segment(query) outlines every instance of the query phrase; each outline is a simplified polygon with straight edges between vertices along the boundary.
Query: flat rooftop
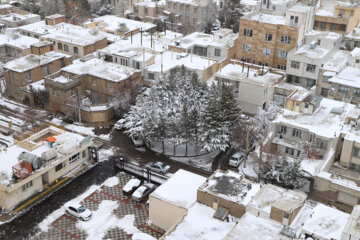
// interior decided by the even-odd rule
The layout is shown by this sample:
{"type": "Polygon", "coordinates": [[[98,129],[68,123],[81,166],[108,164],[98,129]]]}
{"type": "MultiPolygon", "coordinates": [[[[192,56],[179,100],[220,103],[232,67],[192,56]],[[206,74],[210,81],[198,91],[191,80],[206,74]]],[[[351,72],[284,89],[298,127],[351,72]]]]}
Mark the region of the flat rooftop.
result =
{"type": "Polygon", "coordinates": [[[127,79],[136,72],[140,72],[140,70],[136,70],[133,68],[123,66],[118,64],[107,62],[100,59],[94,58],[84,62],[79,61],[63,68],[62,67],[62,71],[72,73],[78,75],[82,75],[87,74],[103,79],[115,82],[119,82],[127,79]]]}
{"type": "Polygon", "coordinates": [[[197,190],[199,186],[203,184],[206,180],[206,178],[196,174],[180,169],[169,179],[154,191],[151,196],[176,205],[187,209],[193,205],[196,201],[197,195],[197,190]]]}
{"type": "Polygon", "coordinates": [[[267,14],[260,13],[250,17],[251,20],[255,20],[261,22],[271,24],[282,25],[286,25],[286,20],[284,16],[282,16],[267,14]]]}
{"type": "Polygon", "coordinates": [[[330,82],[335,83],[336,83],[352,87],[356,88],[360,88],[360,68],[349,66],[347,67],[346,67],[339,73],[333,77],[327,80],[330,82]]]}
{"type": "Polygon", "coordinates": [[[230,201],[246,206],[250,202],[253,197],[260,189],[260,185],[252,182],[248,180],[242,175],[238,173],[231,171],[224,172],[222,171],[217,171],[198,189],[202,191],[209,192],[214,195],[218,196],[230,201]]]}
{"type": "Polygon", "coordinates": [[[10,69],[10,70],[18,72],[24,72],[37,67],[53,62],[64,57],[66,58],[70,58],[72,56],[52,51],[41,55],[37,55],[31,54],[18,58],[8,62],[4,65],[4,68],[10,69]]]}
{"type": "Polygon", "coordinates": [[[222,37],[222,41],[214,41],[214,35],[199,32],[195,32],[193,33],[188,35],[177,42],[181,43],[179,45],[173,44],[172,45],[176,47],[185,48],[187,48],[186,49],[195,45],[204,46],[202,47],[213,46],[218,47],[227,48],[233,45],[233,41],[238,38],[238,34],[232,34],[226,35],[223,39],[222,37]]]}
{"type": "Polygon", "coordinates": [[[100,27],[106,29],[104,30],[114,31],[114,33],[118,29],[120,24],[122,23],[126,24],[127,29],[129,30],[125,32],[128,32],[133,31],[137,29],[142,29],[143,31],[147,31],[151,29],[156,27],[157,26],[151,23],[142,22],[125,18],[118,17],[113,15],[107,15],[105,16],[98,17],[85,23],[85,25],[89,24],[92,22],[98,22],[96,23],[102,22],[105,24],[101,25],[97,25],[100,27]]]}
{"type": "Polygon", "coordinates": [[[38,39],[22,35],[21,34],[16,32],[12,33],[8,30],[6,30],[5,33],[1,33],[0,36],[0,46],[1,46],[5,45],[24,50],[25,49],[29,49],[31,45],[38,42],[39,41],[38,39]]]}
{"type": "Polygon", "coordinates": [[[323,65],[322,69],[328,71],[334,72],[338,72],[342,70],[343,68],[347,66],[349,59],[350,54],[349,51],[339,50],[333,55],[331,59],[330,59],[323,65]]]}
{"type": "Polygon", "coordinates": [[[304,45],[293,52],[294,55],[301,56],[311,59],[315,59],[322,60],[330,51],[331,50],[323,48],[316,46],[315,48],[311,49],[309,45],[304,45]]]}
{"type": "Polygon", "coordinates": [[[260,210],[261,210],[270,214],[271,210],[271,207],[275,207],[283,210],[287,212],[290,212],[302,206],[305,201],[307,197],[304,193],[296,192],[292,190],[288,190],[269,184],[262,186],[261,188],[253,198],[251,202],[247,206],[260,210]]]}
{"type": "Polygon", "coordinates": [[[360,28],[358,27],[356,27],[346,35],[344,36],[347,38],[356,39],[360,39],[360,28]]]}

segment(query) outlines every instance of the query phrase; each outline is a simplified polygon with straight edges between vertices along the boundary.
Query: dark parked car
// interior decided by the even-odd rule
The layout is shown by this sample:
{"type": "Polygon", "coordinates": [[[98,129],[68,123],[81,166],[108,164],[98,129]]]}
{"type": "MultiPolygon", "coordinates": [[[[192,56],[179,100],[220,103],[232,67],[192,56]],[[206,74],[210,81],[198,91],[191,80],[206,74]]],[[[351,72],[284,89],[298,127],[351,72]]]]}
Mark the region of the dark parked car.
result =
{"type": "Polygon", "coordinates": [[[145,200],[155,188],[155,185],[150,183],[145,183],[139,187],[132,195],[132,199],[137,202],[141,202],[145,200]]]}
{"type": "Polygon", "coordinates": [[[167,173],[169,170],[170,168],[171,167],[161,162],[149,162],[149,163],[145,165],[145,168],[158,173],[163,174],[167,173]]]}

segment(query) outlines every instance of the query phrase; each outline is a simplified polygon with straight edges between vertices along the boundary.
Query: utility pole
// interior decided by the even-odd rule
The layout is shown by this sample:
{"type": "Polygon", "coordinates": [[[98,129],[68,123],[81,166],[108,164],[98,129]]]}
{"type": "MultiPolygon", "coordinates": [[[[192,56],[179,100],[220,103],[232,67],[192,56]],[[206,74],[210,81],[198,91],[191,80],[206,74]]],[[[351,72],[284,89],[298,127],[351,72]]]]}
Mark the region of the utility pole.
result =
{"type": "Polygon", "coordinates": [[[249,136],[250,130],[249,126],[247,126],[246,141],[246,150],[244,158],[244,162],[243,167],[246,168],[246,164],[249,150],[249,136]]]}

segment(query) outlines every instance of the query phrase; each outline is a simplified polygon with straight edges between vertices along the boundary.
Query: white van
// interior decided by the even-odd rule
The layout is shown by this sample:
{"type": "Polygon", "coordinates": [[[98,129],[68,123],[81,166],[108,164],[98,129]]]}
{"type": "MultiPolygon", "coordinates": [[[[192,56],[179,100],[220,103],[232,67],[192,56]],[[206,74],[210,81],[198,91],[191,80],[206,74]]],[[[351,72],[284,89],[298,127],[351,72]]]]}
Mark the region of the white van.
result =
{"type": "Polygon", "coordinates": [[[131,138],[133,142],[136,147],[140,147],[144,145],[144,141],[138,137],[133,137],[131,138]]]}
{"type": "Polygon", "coordinates": [[[239,167],[239,166],[242,161],[244,157],[244,154],[240,152],[235,152],[237,153],[233,154],[229,161],[229,166],[234,167],[239,167]]]}

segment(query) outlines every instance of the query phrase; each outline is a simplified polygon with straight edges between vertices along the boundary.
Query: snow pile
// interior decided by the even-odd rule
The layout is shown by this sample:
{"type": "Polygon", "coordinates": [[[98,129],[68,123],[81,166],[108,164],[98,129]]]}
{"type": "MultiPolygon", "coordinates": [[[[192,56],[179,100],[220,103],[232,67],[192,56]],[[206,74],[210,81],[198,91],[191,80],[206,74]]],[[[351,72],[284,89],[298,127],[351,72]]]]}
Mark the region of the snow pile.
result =
{"type": "Polygon", "coordinates": [[[116,176],[109,178],[105,181],[103,185],[107,186],[108,187],[113,187],[119,184],[119,178],[116,176]]]}
{"type": "Polygon", "coordinates": [[[235,228],[229,233],[225,239],[237,239],[256,240],[260,239],[265,240],[281,239],[281,235],[280,237],[279,234],[283,227],[282,224],[271,220],[267,220],[260,217],[257,217],[249,213],[245,213],[243,217],[239,221],[235,228]]]}
{"type": "Polygon", "coordinates": [[[198,187],[203,184],[206,180],[205,178],[199,175],[180,169],[168,180],[154,191],[151,196],[161,199],[165,201],[171,202],[181,207],[188,208],[196,202],[197,192],[198,187]]]}
{"type": "Polygon", "coordinates": [[[136,233],[132,236],[132,240],[155,240],[157,239],[147,234],[143,233],[136,233]]]}
{"type": "Polygon", "coordinates": [[[313,234],[314,238],[329,239],[340,239],[344,228],[350,215],[334,208],[332,208],[322,204],[318,204],[315,208],[309,219],[305,223],[301,231],[303,233],[313,234]]]}
{"type": "Polygon", "coordinates": [[[216,219],[212,217],[215,212],[215,210],[202,204],[196,203],[188,210],[187,217],[186,215],[184,219],[171,234],[165,237],[166,240],[214,240],[223,239],[226,235],[233,227],[236,224],[233,222],[224,222],[216,219]]]}
{"type": "Polygon", "coordinates": [[[113,213],[114,209],[118,208],[118,204],[116,201],[104,200],[100,203],[98,210],[93,212],[92,218],[88,221],[81,221],[77,222],[76,227],[86,232],[87,234],[87,240],[92,240],[103,239],[109,230],[117,227],[122,229],[128,234],[133,234],[140,231],[134,226],[135,216],[133,215],[125,215],[122,219],[118,219],[113,213]]]}

